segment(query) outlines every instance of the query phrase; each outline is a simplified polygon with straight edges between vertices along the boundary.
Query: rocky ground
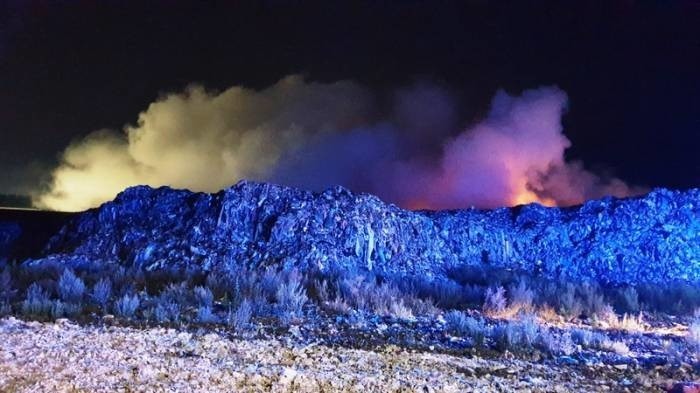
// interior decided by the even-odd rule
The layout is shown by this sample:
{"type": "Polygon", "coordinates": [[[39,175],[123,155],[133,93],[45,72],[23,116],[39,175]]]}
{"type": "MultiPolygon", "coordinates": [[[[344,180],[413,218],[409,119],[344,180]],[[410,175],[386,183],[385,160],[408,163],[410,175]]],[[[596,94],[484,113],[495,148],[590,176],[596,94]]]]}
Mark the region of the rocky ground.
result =
{"type": "Polygon", "coordinates": [[[302,338],[294,329],[283,335],[264,335],[254,339],[234,338],[225,330],[199,328],[194,330],[170,329],[155,327],[137,328],[104,323],[78,325],[63,319],[52,323],[27,322],[10,317],[0,320],[0,388],[1,392],[53,392],[218,391],[333,392],[338,391],[391,392],[395,391],[440,392],[480,392],[531,391],[536,392],[665,391],[680,381],[690,381],[698,375],[691,365],[660,362],[655,365],[634,360],[626,362],[584,361],[568,358],[525,358],[506,353],[480,355],[473,352],[450,353],[432,345],[421,347],[389,344],[358,347],[323,338],[316,341],[302,338]]]}

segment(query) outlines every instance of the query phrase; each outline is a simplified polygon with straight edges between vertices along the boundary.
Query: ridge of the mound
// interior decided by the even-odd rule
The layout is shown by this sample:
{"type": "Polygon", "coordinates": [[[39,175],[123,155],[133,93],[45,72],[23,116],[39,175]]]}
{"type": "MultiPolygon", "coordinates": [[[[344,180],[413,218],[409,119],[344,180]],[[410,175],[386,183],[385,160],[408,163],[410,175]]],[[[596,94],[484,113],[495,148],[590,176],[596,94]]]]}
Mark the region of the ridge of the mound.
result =
{"type": "Polygon", "coordinates": [[[148,270],[194,267],[209,270],[222,263],[239,263],[252,267],[276,263],[292,268],[360,268],[391,274],[419,274],[439,278],[463,264],[483,264],[553,276],[618,283],[661,282],[665,280],[700,281],[700,190],[674,191],[658,188],[643,196],[623,199],[605,198],[570,208],[548,208],[536,204],[491,210],[407,211],[369,194],[355,194],[339,186],[317,193],[272,184],[243,181],[227,189],[211,194],[143,186],[127,188],[112,201],[78,215],[50,240],[42,258],[28,263],[59,259],[68,264],[113,263],[136,264],[148,270]]]}

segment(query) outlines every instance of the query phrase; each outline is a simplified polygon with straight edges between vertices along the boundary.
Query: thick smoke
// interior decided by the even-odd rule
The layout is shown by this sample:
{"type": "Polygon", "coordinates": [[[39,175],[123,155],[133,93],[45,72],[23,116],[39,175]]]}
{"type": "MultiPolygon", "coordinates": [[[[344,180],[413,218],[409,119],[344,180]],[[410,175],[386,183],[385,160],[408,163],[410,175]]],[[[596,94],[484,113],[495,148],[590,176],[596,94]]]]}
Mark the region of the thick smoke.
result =
{"type": "Polygon", "coordinates": [[[258,91],[237,87],[220,92],[209,92],[196,85],[179,94],[170,94],[153,103],[139,116],[137,125],[125,127],[122,132],[100,130],[69,146],[63,154],[60,166],[53,171],[51,185],[34,199],[37,206],[59,210],[82,210],[111,199],[125,187],[138,184],[163,185],[205,191],[214,191],[228,186],[243,178],[270,181],[316,190],[339,184],[357,191],[370,192],[407,208],[428,208],[493,207],[535,202],[553,205],[569,205],[605,195],[625,196],[635,192],[618,179],[605,179],[585,170],[581,163],[564,161],[564,151],[571,143],[562,133],[561,118],[567,101],[565,93],[555,88],[532,89],[516,97],[499,91],[494,98],[490,112],[483,120],[466,128],[460,126],[458,102],[444,89],[424,83],[397,90],[387,105],[362,86],[345,81],[328,84],[307,82],[298,76],[289,76],[269,88],[258,91]]]}
{"type": "Polygon", "coordinates": [[[371,98],[363,89],[349,82],[328,84],[306,83],[298,76],[291,76],[262,91],[254,91],[235,86],[220,93],[206,91],[198,86],[189,87],[184,93],[168,95],[153,103],[139,115],[137,126],[126,126],[123,132],[101,130],[69,146],[63,154],[61,164],[53,173],[53,180],[49,190],[34,200],[38,206],[61,210],[82,210],[111,199],[124,188],[137,184],[162,185],[206,191],[216,191],[244,178],[264,180],[272,170],[281,154],[302,144],[317,134],[341,132],[359,125],[368,115],[371,98]]]}
{"type": "Polygon", "coordinates": [[[547,205],[567,206],[607,195],[626,196],[640,191],[631,189],[619,179],[603,179],[585,170],[580,162],[566,163],[563,152],[572,144],[562,133],[561,118],[565,109],[567,99],[564,92],[555,88],[541,88],[525,91],[520,97],[513,97],[500,90],[494,97],[489,115],[483,120],[445,143],[442,157],[435,167],[401,162],[397,169],[398,175],[393,178],[400,183],[388,188],[395,193],[392,197],[413,208],[457,208],[471,205],[479,207],[493,207],[537,202],[547,205]]]}

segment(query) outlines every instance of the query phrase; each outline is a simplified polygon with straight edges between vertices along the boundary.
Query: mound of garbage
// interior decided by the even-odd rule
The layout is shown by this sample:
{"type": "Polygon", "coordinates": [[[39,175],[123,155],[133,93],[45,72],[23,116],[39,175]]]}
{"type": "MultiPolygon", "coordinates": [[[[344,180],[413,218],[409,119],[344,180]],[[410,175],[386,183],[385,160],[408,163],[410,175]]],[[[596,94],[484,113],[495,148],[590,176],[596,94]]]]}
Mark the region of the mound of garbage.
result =
{"type": "Polygon", "coordinates": [[[535,204],[491,210],[407,211],[367,194],[354,194],[341,186],[315,193],[272,184],[243,181],[232,187],[213,194],[140,186],[127,189],[110,202],[76,216],[51,239],[38,259],[26,260],[27,265],[57,260],[70,266],[113,263],[139,266],[146,270],[195,268],[209,270],[222,263],[240,263],[252,268],[274,264],[297,269],[365,269],[384,274],[418,274],[438,279],[459,266],[483,264],[493,267],[522,270],[548,276],[577,280],[594,280],[615,284],[655,283],[675,280],[700,281],[700,190],[676,191],[657,189],[642,197],[622,199],[606,198],[570,208],[551,208],[535,204]]]}

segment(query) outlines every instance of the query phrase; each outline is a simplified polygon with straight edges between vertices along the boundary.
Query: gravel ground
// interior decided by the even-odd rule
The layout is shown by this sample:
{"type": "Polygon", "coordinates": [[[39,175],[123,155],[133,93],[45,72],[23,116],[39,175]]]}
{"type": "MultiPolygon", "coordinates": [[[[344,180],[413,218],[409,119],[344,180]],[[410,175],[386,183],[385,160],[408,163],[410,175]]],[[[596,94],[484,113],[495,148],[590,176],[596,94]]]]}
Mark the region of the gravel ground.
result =
{"type": "Polygon", "coordinates": [[[315,344],[300,344],[289,338],[254,340],[232,339],[222,332],[208,331],[194,333],[162,328],[139,329],[115,326],[77,325],[62,319],[54,323],[26,322],[12,318],[0,319],[0,392],[203,392],[261,391],[284,392],[434,392],[448,392],[531,391],[535,392],[658,391],[668,382],[657,371],[607,365],[571,366],[553,363],[524,361],[504,355],[496,359],[458,357],[439,353],[408,351],[395,346],[388,346],[372,351],[315,344]]]}

